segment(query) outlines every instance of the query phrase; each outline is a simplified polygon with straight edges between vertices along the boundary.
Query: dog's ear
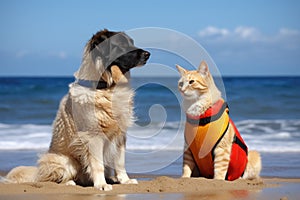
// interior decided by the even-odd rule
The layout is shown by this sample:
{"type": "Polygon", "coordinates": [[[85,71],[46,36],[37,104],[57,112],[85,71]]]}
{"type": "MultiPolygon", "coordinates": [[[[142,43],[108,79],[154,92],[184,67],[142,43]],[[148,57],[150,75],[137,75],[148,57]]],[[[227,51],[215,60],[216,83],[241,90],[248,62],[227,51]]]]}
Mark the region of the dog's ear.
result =
{"type": "Polygon", "coordinates": [[[206,61],[203,60],[200,64],[197,70],[202,76],[207,76],[209,72],[209,69],[207,64],[206,61]]]}
{"type": "Polygon", "coordinates": [[[178,65],[176,65],[176,67],[178,71],[181,75],[182,76],[186,74],[187,72],[187,70],[186,70],[180,66],[178,65]]]}
{"type": "Polygon", "coordinates": [[[114,34],[114,32],[111,32],[106,29],[103,30],[98,32],[94,35],[92,37],[88,43],[89,45],[89,52],[91,53],[91,57],[94,63],[96,63],[96,61],[100,59],[103,63],[106,63],[106,60],[108,60],[110,51],[110,45],[109,40],[106,40],[114,34]]]}
{"type": "Polygon", "coordinates": [[[101,42],[103,43],[98,43],[96,42],[90,45],[94,47],[95,48],[91,48],[90,51],[92,59],[94,63],[98,60],[100,59],[104,64],[107,59],[108,59],[109,53],[110,52],[109,45],[105,45],[105,41],[101,42]]]}

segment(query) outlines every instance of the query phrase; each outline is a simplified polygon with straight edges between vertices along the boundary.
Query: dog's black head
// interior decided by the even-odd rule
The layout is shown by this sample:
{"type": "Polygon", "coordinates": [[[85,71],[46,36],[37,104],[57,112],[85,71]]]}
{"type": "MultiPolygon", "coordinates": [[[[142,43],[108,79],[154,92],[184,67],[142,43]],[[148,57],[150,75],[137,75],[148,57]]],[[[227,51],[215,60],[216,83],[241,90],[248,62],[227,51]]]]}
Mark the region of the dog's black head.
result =
{"type": "Polygon", "coordinates": [[[96,59],[101,59],[102,63],[103,63],[105,68],[109,70],[112,65],[117,65],[123,73],[125,73],[134,67],[138,66],[145,65],[150,56],[149,52],[139,48],[135,47],[133,40],[129,36],[122,32],[113,32],[106,29],[98,32],[93,36],[89,42],[89,50],[95,63],[96,59]]]}

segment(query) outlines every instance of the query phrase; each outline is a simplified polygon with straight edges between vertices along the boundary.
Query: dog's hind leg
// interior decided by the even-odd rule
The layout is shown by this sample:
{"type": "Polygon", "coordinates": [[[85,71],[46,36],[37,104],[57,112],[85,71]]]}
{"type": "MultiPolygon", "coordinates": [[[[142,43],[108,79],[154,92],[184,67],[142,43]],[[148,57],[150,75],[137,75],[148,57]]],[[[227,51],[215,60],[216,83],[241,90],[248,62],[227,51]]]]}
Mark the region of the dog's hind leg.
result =
{"type": "Polygon", "coordinates": [[[63,183],[70,184],[70,182],[75,183],[74,181],[76,178],[77,173],[78,165],[74,160],[66,156],[53,153],[47,153],[42,155],[38,161],[38,169],[36,179],[36,181],[41,182],[50,182],[63,183]]]}

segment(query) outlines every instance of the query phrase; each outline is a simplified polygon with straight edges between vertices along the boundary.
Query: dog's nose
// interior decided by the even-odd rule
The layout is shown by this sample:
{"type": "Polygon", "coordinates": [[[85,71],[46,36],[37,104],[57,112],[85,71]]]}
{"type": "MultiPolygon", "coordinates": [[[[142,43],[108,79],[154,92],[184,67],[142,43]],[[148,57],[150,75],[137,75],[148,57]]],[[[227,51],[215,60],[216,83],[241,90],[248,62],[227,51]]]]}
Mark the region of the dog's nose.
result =
{"type": "Polygon", "coordinates": [[[145,59],[148,59],[150,57],[150,53],[148,51],[144,51],[142,54],[145,59]]]}

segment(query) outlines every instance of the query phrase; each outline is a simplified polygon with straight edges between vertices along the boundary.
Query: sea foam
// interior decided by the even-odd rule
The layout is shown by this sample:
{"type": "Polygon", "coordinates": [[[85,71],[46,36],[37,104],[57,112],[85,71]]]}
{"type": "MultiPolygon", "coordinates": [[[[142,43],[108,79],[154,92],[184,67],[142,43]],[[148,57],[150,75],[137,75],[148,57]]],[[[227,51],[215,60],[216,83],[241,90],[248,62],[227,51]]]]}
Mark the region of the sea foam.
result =
{"type": "MultiPolygon", "coordinates": [[[[249,149],[264,152],[300,152],[300,120],[244,120],[236,123],[237,126],[249,149]]],[[[183,150],[184,138],[184,122],[167,122],[165,123],[151,124],[147,126],[141,126],[135,125],[128,130],[127,137],[127,143],[126,147],[127,151],[134,151],[138,150],[149,151],[153,151],[174,150],[179,151],[183,150]]],[[[0,124],[0,150],[20,150],[25,149],[29,150],[48,149],[51,140],[52,130],[51,125],[19,124],[0,124]]]]}

